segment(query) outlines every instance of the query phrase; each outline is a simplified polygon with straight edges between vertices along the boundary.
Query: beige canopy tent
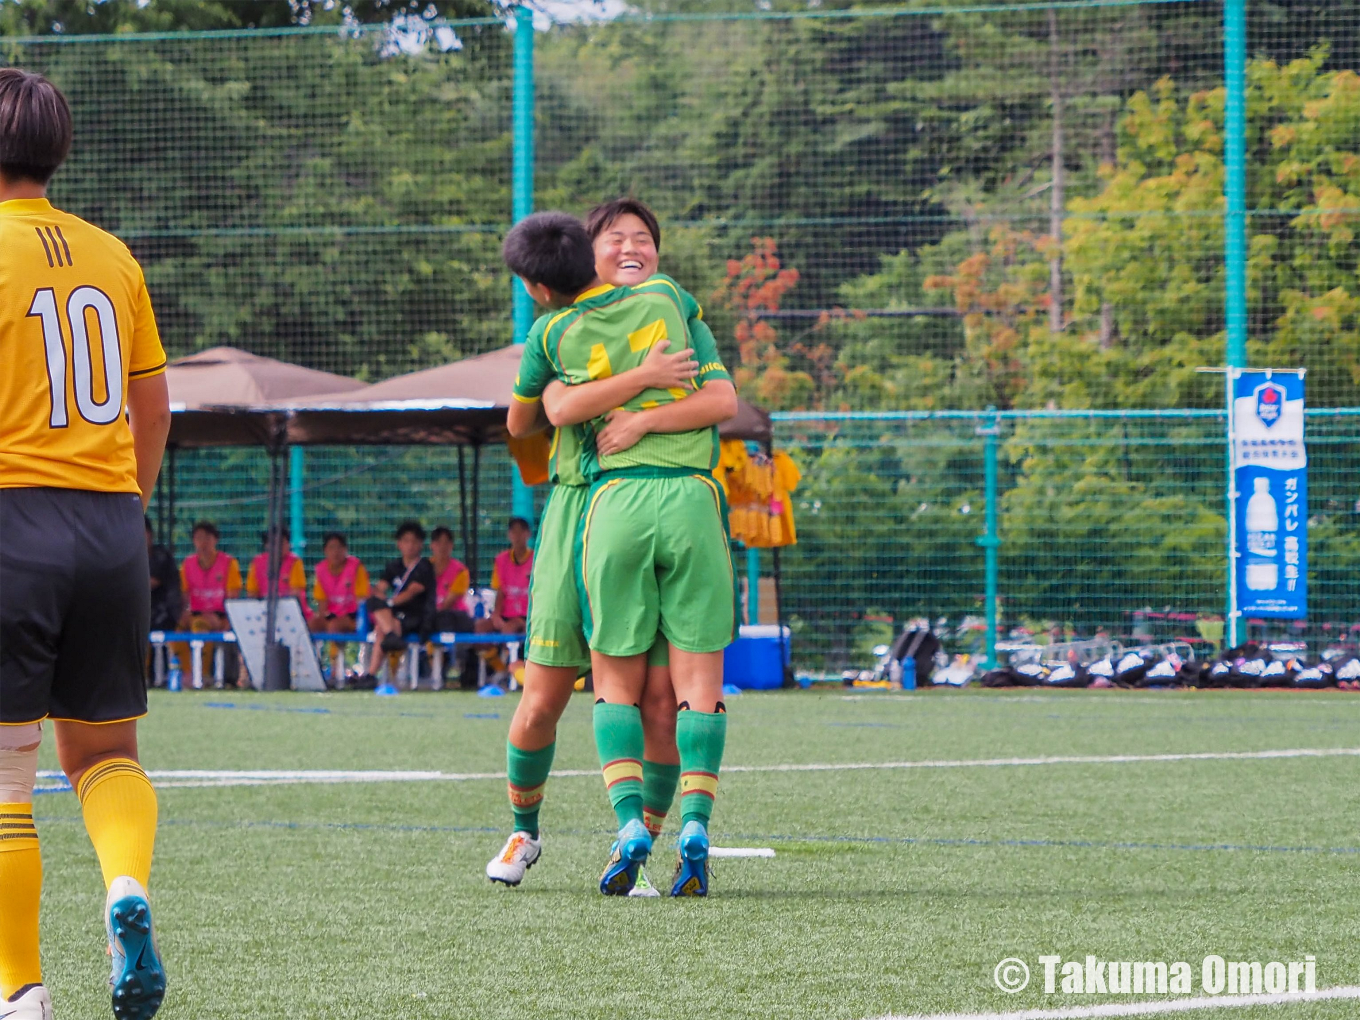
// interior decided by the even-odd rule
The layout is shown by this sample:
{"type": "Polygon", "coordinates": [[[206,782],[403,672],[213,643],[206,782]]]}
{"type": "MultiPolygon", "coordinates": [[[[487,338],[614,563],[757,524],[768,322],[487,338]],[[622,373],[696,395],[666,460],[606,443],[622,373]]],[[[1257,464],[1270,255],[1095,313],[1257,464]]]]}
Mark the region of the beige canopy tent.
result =
{"type": "Polygon", "coordinates": [[[238,414],[241,408],[250,408],[316,395],[350,392],[364,388],[365,384],[345,376],[316,370],[220,345],[171,362],[166,369],[172,412],[172,426],[168,442],[171,448],[235,445],[269,445],[273,439],[270,418],[238,414]]]}
{"type": "Polygon", "coordinates": [[[396,377],[358,389],[348,389],[290,399],[278,409],[288,412],[287,443],[304,445],[469,445],[475,447],[505,441],[505,419],[523,345],[512,346],[396,377]]]}
{"type": "MultiPolygon", "coordinates": [[[[369,386],[288,401],[288,406],[295,414],[288,427],[288,442],[301,444],[378,445],[413,443],[468,443],[472,445],[504,441],[505,410],[509,407],[524,345],[510,346],[440,366],[399,376],[369,386]]],[[[720,437],[750,440],[768,446],[772,434],[769,414],[739,398],[738,415],[720,426],[720,437]]]]}

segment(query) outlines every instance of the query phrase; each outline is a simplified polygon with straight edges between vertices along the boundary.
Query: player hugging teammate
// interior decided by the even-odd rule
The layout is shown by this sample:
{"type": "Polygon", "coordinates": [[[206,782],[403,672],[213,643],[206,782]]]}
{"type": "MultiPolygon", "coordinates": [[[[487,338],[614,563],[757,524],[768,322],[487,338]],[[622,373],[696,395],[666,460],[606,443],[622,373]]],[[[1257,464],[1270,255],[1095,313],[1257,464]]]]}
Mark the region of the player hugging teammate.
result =
{"type": "Polygon", "coordinates": [[[543,514],[532,581],[525,691],[512,723],[508,748],[509,787],[516,830],[486,870],[490,879],[515,886],[541,853],[537,815],[552,762],[555,728],[581,670],[590,665],[595,686],[594,732],[609,797],[620,827],[599,887],[608,896],[648,890],[643,869],[680,783],[682,819],[672,896],[704,896],[708,887],[709,824],[727,732],[722,692],[722,657],[736,630],[734,579],[722,492],[712,474],[718,455],[717,424],[736,413],[736,394],[696,300],[657,269],[660,232],[655,216],[640,202],[622,198],[596,208],[585,224],[564,213],[542,213],[526,218],[506,236],[504,259],[546,313],[536,321],[527,339],[507,427],[519,437],[554,425],[552,493],[543,514]]]}

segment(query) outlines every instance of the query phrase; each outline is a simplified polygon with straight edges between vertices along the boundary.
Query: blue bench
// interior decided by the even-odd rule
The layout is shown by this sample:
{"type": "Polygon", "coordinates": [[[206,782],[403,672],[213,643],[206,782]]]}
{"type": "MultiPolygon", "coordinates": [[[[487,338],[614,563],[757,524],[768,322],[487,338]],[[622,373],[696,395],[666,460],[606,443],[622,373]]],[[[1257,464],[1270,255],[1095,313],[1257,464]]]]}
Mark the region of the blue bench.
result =
{"type": "MultiPolygon", "coordinates": [[[[207,632],[152,631],[149,636],[153,649],[153,666],[155,681],[158,686],[165,683],[165,665],[164,646],[170,643],[187,643],[191,651],[191,686],[196,689],[203,688],[202,648],[209,643],[219,645],[214,656],[214,681],[218,686],[224,683],[222,645],[236,643],[236,635],[231,631],[207,632]]],[[[435,648],[432,682],[435,690],[442,689],[443,655],[459,646],[504,645],[513,657],[525,643],[525,635],[438,632],[427,639],[435,648]]],[[[416,634],[405,637],[409,689],[416,689],[419,681],[419,651],[424,642],[416,634]]],[[[356,644],[362,646],[370,643],[371,635],[354,633],[312,634],[316,646],[331,643],[338,645],[356,644]]],[[[479,662],[479,687],[486,685],[485,662],[479,662]]]]}
{"type": "Polygon", "coordinates": [[[219,685],[223,683],[224,659],[222,645],[236,643],[236,635],[231,631],[213,632],[151,631],[149,637],[153,652],[153,675],[157,686],[164,685],[166,678],[166,657],[164,653],[165,645],[172,643],[185,643],[190,647],[191,669],[191,683],[193,688],[200,690],[203,686],[202,651],[205,645],[210,643],[218,645],[214,655],[214,680],[219,685]]]}

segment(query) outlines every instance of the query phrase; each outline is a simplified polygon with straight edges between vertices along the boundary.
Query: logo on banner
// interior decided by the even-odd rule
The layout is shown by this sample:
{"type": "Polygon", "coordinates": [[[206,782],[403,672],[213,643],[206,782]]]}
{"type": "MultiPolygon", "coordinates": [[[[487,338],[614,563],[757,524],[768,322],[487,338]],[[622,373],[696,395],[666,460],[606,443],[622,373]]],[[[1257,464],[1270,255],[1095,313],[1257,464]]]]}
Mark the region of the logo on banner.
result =
{"type": "Polygon", "coordinates": [[[1281,418],[1285,405],[1286,393],[1284,389],[1277,384],[1268,382],[1256,388],[1255,392],[1256,410],[1257,416],[1267,428],[1274,426],[1281,418]]]}

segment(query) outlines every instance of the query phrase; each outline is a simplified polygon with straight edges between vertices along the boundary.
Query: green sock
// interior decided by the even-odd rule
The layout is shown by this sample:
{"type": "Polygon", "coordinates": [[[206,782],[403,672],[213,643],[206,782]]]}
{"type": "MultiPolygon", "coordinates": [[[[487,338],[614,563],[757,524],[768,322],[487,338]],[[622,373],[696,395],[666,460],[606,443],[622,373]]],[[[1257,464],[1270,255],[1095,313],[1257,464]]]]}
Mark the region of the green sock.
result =
{"type": "Polygon", "coordinates": [[[663,829],[665,819],[673,801],[680,777],[680,765],[660,763],[644,759],[642,791],[644,823],[655,840],[663,829]]]}
{"type": "Polygon", "coordinates": [[[525,831],[535,838],[539,836],[539,814],[546,784],[554,760],[555,742],[539,750],[529,751],[521,750],[507,740],[507,762],[509,798],[514,818],[515,831],[525,831]]]}
{"type": "Polygon", "coordinates": [[[681,793],[682,825],[696,819],[707,827],[712,811],[725,744],[726,726],[726,712],[704,713],[684,709],[677,716],[677,743],[681,760],[681,793]]]}
{"type": "Polygon", "coordinates": [[[620,828],[630,821],[643,819],[643,771],[642,764],[644,740],[640,709],[636,706],[597,702],[594,707],[593,720],[597,749],[610,801],[615,810],[620,828]]]}

